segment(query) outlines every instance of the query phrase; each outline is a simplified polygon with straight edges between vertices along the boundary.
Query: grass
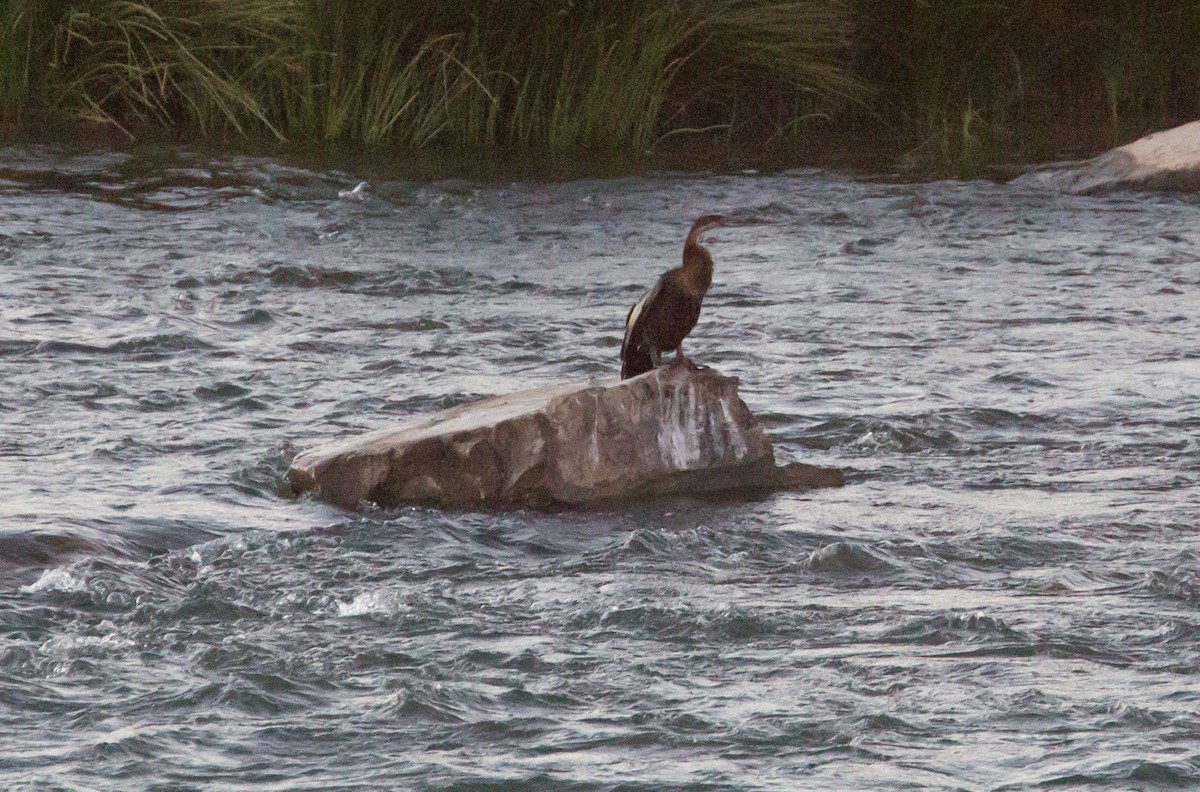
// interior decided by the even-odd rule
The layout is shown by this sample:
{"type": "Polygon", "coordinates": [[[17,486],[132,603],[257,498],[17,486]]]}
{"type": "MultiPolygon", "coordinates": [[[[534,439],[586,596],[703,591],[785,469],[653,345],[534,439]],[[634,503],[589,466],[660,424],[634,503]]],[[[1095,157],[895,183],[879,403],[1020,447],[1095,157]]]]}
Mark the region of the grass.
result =
{"type": "Polygon", "coordinates": [[[150,5],[122,0],[103,0],[79,4],[14,0],[28,32],[26,51],[27,77],[22,81],[8,74],[3,82],[21,92],[26,104],[42,104],[39,110],[56,109],[85,121],[114,126],[132,138],[132,129],[188,123],[204,135],[225,124],[239,133],[246,131],[245,119],[252,119],[271,129],[264,111],[253,94],[225,69],[226,54],[239,48],[232,36],[243,32],[242,20],[199,3],[195,9],[167,7],[160,11],[150,5]],[[181,14],[183,10],[203,12],[181,14]]]}
{"type": "Polygon", "coordinates": [[[270,135],[298,142],[328,141],[368,146],[546,147],[559,150],[648,148],[661,138],[695,126],[733,129],[745,108],[781,125],[779,97],[800,93],[816,97],[850,95],[858,83],[840,68],[845,0],[677,0],[660,3],[589,0],[463,0],[433,4],[407,2],[366,5],[325,0],[10,0],[0,85],[7,118],[30,109],[112,126],[132,138],[150,128],[190,130],[201,135],[270,135]],[[769,107],[754,94],[769,83],[769,107]]]}
{"type": "Polygon", "coordinates": [[[0,11],[0,117],[17,117],[22,113],[26,102],[30,78],[30,20],[25,0],[10,0],[4,10],[0,11]]]}
{"type": "Polygon", "coordinates": [[[916,169],[972,176],[1007,158],[1025,161],[1081,155],[1200,115],[1200,3],[1193,0],[690,0],[454,0],[365,4],[341,0],[8,0],[0,12],[0,117],[7,121],[75,119],[116,129],[131,139],[162,128],[182,136],[274,139],[294,146],[327,145],[388,149],[634,151],[693,146],[805,159],[813,152],[887,150],[916,169]]]}
{"type": "MultiPolygon", "coordinates": [[[[858,0],[854,16],[862,22],[855,35],[853,71],[866,75],[877,91],[869,113],[904,147],[924,158],[924,167],[953,172],[977,170],[983,161],[1006,157],[1023,162],[1084,156],[1161,128],[1200,118],[1200,47],[1200,4],[1192,0],[1100,0],[1088,3],[1060,0],[858,0]]],[[[850,124],[870,124],[870,118],[861,115],[850,124]]]]}

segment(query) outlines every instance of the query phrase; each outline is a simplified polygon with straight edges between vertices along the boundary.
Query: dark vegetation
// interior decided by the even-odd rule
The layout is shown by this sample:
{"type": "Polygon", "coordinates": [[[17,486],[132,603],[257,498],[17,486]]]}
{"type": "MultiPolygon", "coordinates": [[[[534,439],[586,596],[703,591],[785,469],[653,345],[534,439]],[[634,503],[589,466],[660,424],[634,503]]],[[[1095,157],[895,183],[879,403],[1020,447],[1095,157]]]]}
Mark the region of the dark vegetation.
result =
{"type": "Polygon", "coordinates": [[[434,2],[321,0],[5,0],[0,5],[0,115],[9,129],[40,127],[70,119],[108,128],[129,139],[167,131],[183,138],[273,140],[285,146],[567,152],[700,150],[743,159],[825,162],[869,157],[921,171],[972,175],[994,164],[1082,156],[1200,115],[1200,2],[1173,0],[1012,0],[1005,2],[947,0],[441,0],[434,2]]]}

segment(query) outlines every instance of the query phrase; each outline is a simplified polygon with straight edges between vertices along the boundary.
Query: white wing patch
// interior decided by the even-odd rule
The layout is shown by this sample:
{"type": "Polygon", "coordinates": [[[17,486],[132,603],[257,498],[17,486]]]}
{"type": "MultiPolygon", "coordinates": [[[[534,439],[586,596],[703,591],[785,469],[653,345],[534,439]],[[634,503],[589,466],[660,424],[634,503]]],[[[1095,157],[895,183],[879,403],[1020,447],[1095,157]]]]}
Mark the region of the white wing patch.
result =
{"type": "Polygon", "coordinates": [[[647,291],[631,309],[627,317],[624,340],[622,346],[623,349],[628,348],[631,338],[632,331],[636,324],[644,309],[650,304],[660,291],[662,287],[662,279],[660,279],[651,289],[647,291]]]}

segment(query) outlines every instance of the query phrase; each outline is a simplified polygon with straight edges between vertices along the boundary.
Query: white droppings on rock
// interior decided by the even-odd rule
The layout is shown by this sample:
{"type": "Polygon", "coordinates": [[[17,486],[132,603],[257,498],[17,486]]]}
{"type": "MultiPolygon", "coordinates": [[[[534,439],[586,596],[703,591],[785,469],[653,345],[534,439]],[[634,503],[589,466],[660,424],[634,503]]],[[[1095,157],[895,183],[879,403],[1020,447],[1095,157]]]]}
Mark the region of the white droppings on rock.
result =
{"type": "Polygon", "coordinates": [[[707,431],[708,417],[712,414],[699,397],[698,388],[690,380],[681,388],[671,389],[664,412],[664,420],[659,423],[658,444],[662,455],[661,462],[667,470],[689,470],[704,464],[703,442],[713,436],[707,431]]]}
{"type": "MultiPolygon", "coordinates": [[[[590,436],[590,460],[594,471],[598,470],[601,465],[600,436],[600,414],[598,408],[594,414],[590,436]]],[[[621,411],[623,413],[627,412],[623,407],[621,411]]]]}
{"type": "Polygon", "coordinates": [[[732,449],[732,456],[739,460],[746,457],[749,450],[747,442],[737,422],[733,417],[730,403],[728,399],[721,399],[720,406],[725,422],[722,426],[727,430],[732,449]]]}

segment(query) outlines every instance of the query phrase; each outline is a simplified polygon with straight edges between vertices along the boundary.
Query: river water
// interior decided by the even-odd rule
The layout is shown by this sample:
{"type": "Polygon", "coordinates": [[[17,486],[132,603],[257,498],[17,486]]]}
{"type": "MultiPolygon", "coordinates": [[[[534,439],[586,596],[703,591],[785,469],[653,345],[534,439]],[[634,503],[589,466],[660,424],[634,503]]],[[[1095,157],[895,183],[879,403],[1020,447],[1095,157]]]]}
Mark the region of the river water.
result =
{"type": "Polygon", "coordinates": [[[1186,196],[1075,197],[991,182],[894,184],[813,171],[558,180],[430,179],[174,150],[139,155],[0,149],[0,787],[5,789],[850,790],[1194,787],[1200,778],[1200,201],[1186,196]],[[708,237],[717,273],[688,354],[742,380],[742,397],[764,421],[780,457],[844,468],[848,487],[734,504],[677,499],[598,512],[441,513],[418,508],[353,514],[289,495],[283,473],[296,450],[481,397],[558,381],[614,377],[625,311],[660,271],[675,264],[692,218],[715,210],[731,223],[708,237]]]}

